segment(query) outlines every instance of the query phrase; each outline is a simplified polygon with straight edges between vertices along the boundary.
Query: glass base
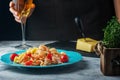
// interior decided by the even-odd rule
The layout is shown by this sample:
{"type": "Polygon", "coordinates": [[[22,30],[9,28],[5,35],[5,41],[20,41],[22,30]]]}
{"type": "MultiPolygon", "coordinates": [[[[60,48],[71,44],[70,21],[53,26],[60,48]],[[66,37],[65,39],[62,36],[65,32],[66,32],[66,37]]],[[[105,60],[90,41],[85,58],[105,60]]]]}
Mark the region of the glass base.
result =
{"type": "Polygon", "coordinates": [[[16,46],[15,47],[15,48],[23,50],[29,49],[29,48],[33,47],[33,46],[26,44],[21,44],[16,46]]]}

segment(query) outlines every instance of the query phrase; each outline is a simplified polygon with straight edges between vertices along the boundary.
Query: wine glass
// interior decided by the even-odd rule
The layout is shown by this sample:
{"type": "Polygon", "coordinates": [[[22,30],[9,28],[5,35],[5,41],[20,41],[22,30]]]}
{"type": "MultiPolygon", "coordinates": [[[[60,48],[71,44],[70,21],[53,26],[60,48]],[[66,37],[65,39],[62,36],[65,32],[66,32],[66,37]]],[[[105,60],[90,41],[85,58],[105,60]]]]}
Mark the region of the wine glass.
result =
{"type": "Polygon", "coordinates": [[[34,0],[13,0],[13,1],[15,4],[15,8],[18,12],[20,16],[21,23],[22,37],[22,43],[19,45],[15,46],[15,48],[22,49],[28,49],[29,47],[33,47],[32,46],[27,44],[25,38],[25,31],[27,18],[30,13],[30,9],[31,11],[30,7],[33,1],[34,0]]]}

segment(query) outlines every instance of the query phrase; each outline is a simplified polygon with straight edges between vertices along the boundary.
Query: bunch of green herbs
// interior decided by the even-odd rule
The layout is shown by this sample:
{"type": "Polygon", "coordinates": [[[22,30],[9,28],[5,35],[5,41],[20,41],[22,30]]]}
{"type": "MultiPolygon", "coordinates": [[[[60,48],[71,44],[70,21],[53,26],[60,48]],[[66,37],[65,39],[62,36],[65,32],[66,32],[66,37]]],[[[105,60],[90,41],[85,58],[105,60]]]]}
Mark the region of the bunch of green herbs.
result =
{"type": "Polygon", "coordinates": [[[103,29],[104,33],[104,37],[102,43],[103,41],[103,45],[104,45],[108,48],[120,48],[120,23],[118,22],[116,17],[114,16],[113,15],[112,19],[110,19],[107,23],[106,27],[103,29]]]}

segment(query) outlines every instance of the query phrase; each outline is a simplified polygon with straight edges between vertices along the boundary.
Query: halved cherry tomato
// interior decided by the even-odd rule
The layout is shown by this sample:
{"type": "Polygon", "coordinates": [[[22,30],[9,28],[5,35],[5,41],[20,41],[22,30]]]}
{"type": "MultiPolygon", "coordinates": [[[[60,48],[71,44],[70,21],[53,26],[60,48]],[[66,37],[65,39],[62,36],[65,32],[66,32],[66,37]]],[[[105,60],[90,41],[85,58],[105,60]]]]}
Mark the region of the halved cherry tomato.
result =
{"type": "Polygon", "coordinates": [[[31,57],[31,53],[26,53],[26,57],[27,56],[31,57]]]}
{"type": "Polygon", "coordinates": [[[52,53],[48,53],[47,56],[48,59],[52,60],[52,53]]]}
{"type": "Polygon", "coordinates": [[[28,66],[32,65],[33,61],[31,60],[28,61],[24,63],[26,64],[24,65],[28,66]]]}
{"type": "Polygon", "coordinates": [[[10,56],[10,60],[13,61],[14,61],[14,58],[19,55],[15,53],[12,53],[10,56]]]}
{"type": "Polygon", "coordinates": [[[68,62],[68,57],[65,53],[63,56],[62,54],[60,58],[61,62],[65,63],[63,62],[68,62]]]}

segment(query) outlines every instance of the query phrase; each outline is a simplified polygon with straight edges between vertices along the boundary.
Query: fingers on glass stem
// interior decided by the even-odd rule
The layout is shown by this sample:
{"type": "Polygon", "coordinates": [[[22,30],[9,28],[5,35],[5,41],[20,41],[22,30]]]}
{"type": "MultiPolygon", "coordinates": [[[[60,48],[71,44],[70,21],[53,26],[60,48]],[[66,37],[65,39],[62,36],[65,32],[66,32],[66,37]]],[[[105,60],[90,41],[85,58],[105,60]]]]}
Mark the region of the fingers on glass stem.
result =
{"type": "Polygon", "coordinates": [[[27,18],[28,17],[24,16],[22,18],[21,16],[21,21],[22,23],[26,23],[27,18]]]}

